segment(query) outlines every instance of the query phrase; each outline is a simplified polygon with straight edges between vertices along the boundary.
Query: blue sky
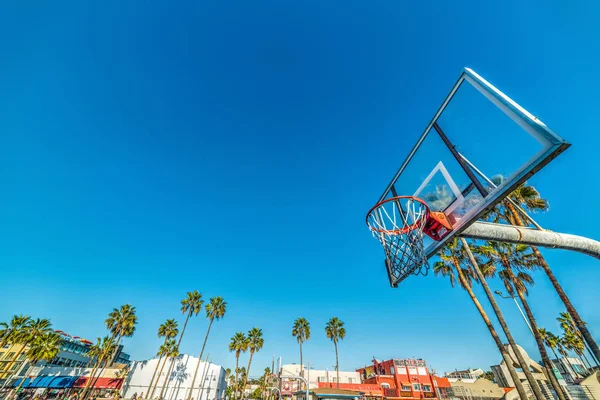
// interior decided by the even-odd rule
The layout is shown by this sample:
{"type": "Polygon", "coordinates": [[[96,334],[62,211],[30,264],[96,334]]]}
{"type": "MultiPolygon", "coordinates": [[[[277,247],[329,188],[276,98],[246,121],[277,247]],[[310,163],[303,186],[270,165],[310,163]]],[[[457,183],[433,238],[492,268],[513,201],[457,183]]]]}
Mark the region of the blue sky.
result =
{"type": "MultiPolygon", "coordinates": [[[[500,359],[467,294],[432,276],[408,279],[396,291],[389,288],[381,264],[383,252],[364,226],[364,214],[375,201],[465,65],[478,71],[574,145],[531,181],[551,203],[551,211],[537,219],[548,228],[597,238],[597,229],[581,206],[597,205],[597,135],[599,32],[594,23],[600,16],[598,3],[510,2],[484,5],[480,2],[445,5],[398,2],[112,2],[92,3],[3,4],[0,9],[0,178],[4,194],[0,200],[2,287],[0,321],[18,313],[51,318],[56,328],[89,338],[104,335],[103,319],[112,308],[127,302],[137,306],[140,321],[135,337],[124,342],[135,360],[151,357],[157,348],[156,328],[167,318],[180,317],[179,302],[189,290],[199,289],[206,297],[222,295],[230,305],[225,319],[215,325],[207,348],[215,362],[232,367],[235,358],[225,348],[234,332],[257,326],[264,330],[265,345],[253,364],[261,371],[276,354],[285,362],[298,362],[298,348],[290,333],[293,320],[302,315],[311,322],[313,333],[304,355],[317,368],[333,368],[333,346],[324,336],[325,321],[335,315],[346,322],[347,337],[340,346],[340,368],[359,368],[373,358],[421,356],[436,370],[490,366],[500,359]]],[[[556,250],[543,252],[569,295],[600,340],[598,260],[556,250]]],[[[541,326],[558,331],[554,318],[563,308],[544,276],[538,272],[530,301],[541,326]]],[[[517,339],[534,355],[535,345],[512,303],[501,303],[517,339]]],[[[203,317],[192,320],[181,351],[198,353],[207,323],[203,317]]],[[[510,153],[511,143],[497,146],[510,153]]]]}

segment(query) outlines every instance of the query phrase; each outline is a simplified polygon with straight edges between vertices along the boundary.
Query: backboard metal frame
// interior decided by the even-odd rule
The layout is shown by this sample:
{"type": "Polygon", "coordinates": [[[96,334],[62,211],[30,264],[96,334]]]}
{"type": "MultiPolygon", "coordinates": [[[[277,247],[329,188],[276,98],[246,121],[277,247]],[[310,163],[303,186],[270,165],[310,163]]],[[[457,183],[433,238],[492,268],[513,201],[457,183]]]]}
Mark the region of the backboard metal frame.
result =
{"type": "Polygon", "coordinates": [[[418,190],[416,194],[405,192],[413,188],[396,187],[396,183],[424,141],[432,130],[439,135],[457,161],[463,168],[471,181],[469,190],[476,190],[480,192],[484,200],[482,205],[471,210],[464,215],[465,223],[455,229],[450,235],[428,247],[426,256],[429,258],[436,254],[447,242],[457,236],[489,211],[511,192],[564,151],[571,145],[534,116],[469,68],[465,68],[448,95],[406,158],[377,202],[383,201],[391,192],[395,197],[397,194],[418,196],[418,190]],[[489,191],[481,185],[468,165],[464,163],[462,157],[457,151],[454,146],[437,124],[438,120],[458,90],[466,82],[471,85],[487,98],[492,103],[521,127],[525,131],[544,146],[524,165],[510,176],[501,184],[489,191]]]}

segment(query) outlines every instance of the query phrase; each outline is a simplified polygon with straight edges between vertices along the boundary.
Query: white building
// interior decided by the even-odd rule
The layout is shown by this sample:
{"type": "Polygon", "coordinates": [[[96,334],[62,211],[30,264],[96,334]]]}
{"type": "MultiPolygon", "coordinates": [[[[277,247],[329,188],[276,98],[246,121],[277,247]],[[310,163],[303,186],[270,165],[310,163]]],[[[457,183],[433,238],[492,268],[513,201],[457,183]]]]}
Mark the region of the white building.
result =
{"type": "MultiPolygon", "coordinates": [[[[333,384],[337,383],[337,375],[335,369],[331,370],[332,371],[326,370],[307,369],[305,365],[302,369],[302,376],[300,373],[301,368],[299,364],[288,364],[281,367],[281,375],[301,376],[305,379],[309,381],[309,386],[311,389],[319,387],[319,383],[328,383],[333,384]]],[[[355,371],[339,371],[339,375],[340,383],[348,383],[359,384],[361,383],[360,374],[355,371]]],[[[299,387],[298,381],[294,380],[282,379],[282,394],[288,394],[296,391],[299,387]]]]}
{"type": "MultiPolygon", "coordinates": [[[[168,400],[184,400],[190,396],[189,392],[199,358],[183,354],[175,359],[166,387],[167,374],[171,363],[170,358],[166,363],[160,375],[157,371],[158,384],[152,398],[159,398],[164,387],[163,399],[168,400]]],[[[225,371],[221,366],[201,361],[196,378],[191,396],[192,400],[211,400],[224,398],[227,385],[225,379],[225,371]]],[[[139,395],[142,393],[147,394],[151,379],[156,370],[159,361],[158,357],[144,361],[139,361],[132,363],[129,375],[123,386],[122,396],[129,399],[135,392],[139,395]]],[[[158,368],[160,372],[163,360],[158,368]]]]}

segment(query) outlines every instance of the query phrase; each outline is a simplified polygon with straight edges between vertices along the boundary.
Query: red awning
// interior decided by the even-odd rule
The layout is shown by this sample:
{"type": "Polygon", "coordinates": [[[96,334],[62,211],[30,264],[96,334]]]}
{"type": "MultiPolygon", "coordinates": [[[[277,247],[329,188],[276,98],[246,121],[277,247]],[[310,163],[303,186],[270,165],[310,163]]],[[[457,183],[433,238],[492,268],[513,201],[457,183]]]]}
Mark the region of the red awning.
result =
{"type": "MultiPolygon", "coordinates": [[[[93,388],[103,389],[109,388],[116,389],[120,389],[123,382],[123,378],[99,378],[93,380],[95,381],[93,388]]],[[[72,386],[75,388],[84,388],[86,385],[89,378],[87,377],[79,377],[72,386]]]]}

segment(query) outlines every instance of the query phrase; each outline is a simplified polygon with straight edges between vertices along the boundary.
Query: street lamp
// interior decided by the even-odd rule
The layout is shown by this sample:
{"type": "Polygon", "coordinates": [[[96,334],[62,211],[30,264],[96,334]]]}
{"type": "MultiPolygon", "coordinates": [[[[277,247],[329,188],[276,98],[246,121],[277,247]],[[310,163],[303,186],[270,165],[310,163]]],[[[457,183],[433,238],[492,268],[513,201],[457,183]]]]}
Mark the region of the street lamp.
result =
{"type": "Polygon", "coordinates": [[[504,296],[503,292],[496,290],[495,293],[499,296],[504,299],[512,299],[522,316],[524,320],[532,334],[534,334],[533,330],[529,322],[518,303],[514,295],[510,294],[508,295],[510,296],[504,296]]]}

